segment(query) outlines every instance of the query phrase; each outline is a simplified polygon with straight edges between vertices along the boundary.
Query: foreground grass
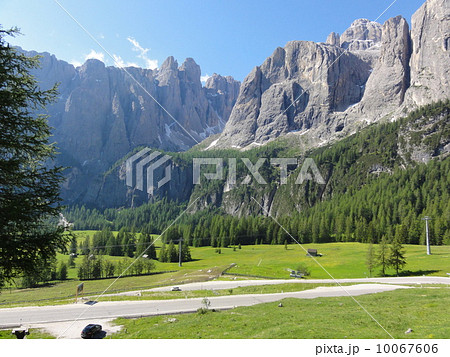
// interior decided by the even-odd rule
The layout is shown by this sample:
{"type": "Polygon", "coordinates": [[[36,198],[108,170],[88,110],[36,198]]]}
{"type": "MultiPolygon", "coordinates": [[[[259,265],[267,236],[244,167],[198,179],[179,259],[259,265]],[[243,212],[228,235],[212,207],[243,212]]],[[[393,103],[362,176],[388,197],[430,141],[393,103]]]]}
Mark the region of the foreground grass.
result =
{"type": "MultiPolygon", "coordinates": [[[[54,339],[55,337],[47,333],[43,332],[39,329],[30,329],[30,334],[25,338],[30,339],[54,339]]],[[[15,335],[12,335],[11,331],[13,331],[10,329],[8,330],[0,330],[0,339],[16,339],[15,335]]]]}
{"type": "MultiPolygon", "coordinates": [[[[168,316],[161,316],[137,319],[115,319],[116,324],[125,326],[119,333],[112,335],[112,338],[184,338],[188,339],[207,338],[325,338],[360,338],[377,339],[390,337],[377,324],[348,297],[336,297],[338,298],[296,299],[283,299],[283,307],[278,307],[278,302],[262,304],[250,307],[242,307],[227,311],[168,316]],[[177,320],[170,323],[172,317],[177,320]]],[[[448,318],[450,311],[450,288],[414,288],[361,296],[356,298],[394,338],[450,338],[450,329],[448,318]],[[413,333],[405,334],[407,328],[413,328],[413,333]]]]}

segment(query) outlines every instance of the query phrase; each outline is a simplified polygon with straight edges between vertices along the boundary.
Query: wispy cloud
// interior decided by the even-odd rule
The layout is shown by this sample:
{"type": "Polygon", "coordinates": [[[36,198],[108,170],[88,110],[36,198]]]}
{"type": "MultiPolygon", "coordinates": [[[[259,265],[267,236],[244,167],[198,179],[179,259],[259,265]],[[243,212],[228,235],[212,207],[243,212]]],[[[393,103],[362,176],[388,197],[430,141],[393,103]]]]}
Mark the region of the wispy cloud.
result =
{"type": "Polygon", "coordinates": [[[139,65],[133,62],[125,62],[119,55],[113,54],[114,62],[115,60],[115,65],[119,67],[139,67],[139,65]]]}
{"type": "Polygon", "coordinates": [[[132,46],[133,51],[138,52],[138,53],[137,57],[143,60],[145,64],[145,68],[152,69],[156,69],[158,66],[158,62],[157,60],[148,58],[147,54],[149,50],[148,48],[144,48],[140,45],[138,41],[132,37],[127,37],[127,40],[131,43],[133,47],[132,46]]]}
{"type": "Polygon", "coordinates": [[[96,59],[101,61],[104,62],[105,54],[101,52],[96,52],[93,48],[89,54],[85,56],[85,61],[89,59],[96,59]]]}
{"type": "Polygon", "coordinates": [[[206,83],[206,82],[211,76],[207,74],[206,74],[202,76],[201,75],[200,79],[202,83],[206,83]]]}

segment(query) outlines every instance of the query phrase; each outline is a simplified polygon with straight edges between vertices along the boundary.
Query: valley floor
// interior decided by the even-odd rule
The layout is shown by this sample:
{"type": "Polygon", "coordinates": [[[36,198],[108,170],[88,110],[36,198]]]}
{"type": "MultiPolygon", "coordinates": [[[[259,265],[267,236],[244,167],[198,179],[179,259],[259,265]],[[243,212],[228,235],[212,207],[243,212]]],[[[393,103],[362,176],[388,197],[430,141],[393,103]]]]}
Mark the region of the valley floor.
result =
{"type": "MultiPolygon", "coordinates": [[[[76,338],[83,324],[99,322],[105,326],[106,338],[346,338],[384,338],[389,337],[348,295],[358,296],[357,300],[396,338],[449,338],[448,321],[450,301],[450,278],[446,273],[450,272],[450,246],[432,247],[433,255],[427,256],[424,246],[405,245],[408,265],[401,277],[369,278],[364,261],[368,245],[359,243],[304,244],[304,249],[315,248],[323,255],[315,259],[343,286],[336,286],[336,280],[331,279],[298,245],[280,246],[266,245],[244,246],[240,249],[223,248],[220,255],[211,247],[192,248],[191,253],[194,260],[179,267],[174,263],[156,263],[157,271],[173,271],[152,275],[120,278],[111,286],[113,279],[106,279],[85,281],[85,294],[78,304],[73,304],[75,288],[80,282],[76,280],[56,282],[40,288],[3,290],[1,295],[0,324],[4,329],[26,324],[35,329],[43,329],[55,337],[76,338]],[[289,269],[295,269],[298,263],[306,263],[312,275],[302,279],[289,279],[289,269]],[[202,313],[195,312],[205,304],[205,298],[212,304],[202,313]],[[414,334],[403,335],[408,328],[413,328],[414,334]],[[181,291],[171,291],[174,286],[180,287],[181,291]],[[228,268],[227,273],[239,275],[220,275],[228,268]],[[139,317],[160,314],[165,316],[139,317]],[[277,307],[281,299],[283,308],[277,307]],[[186,315],[178,315],[183,312],[191,312],[186,315]],[[105,295],[98,297],[105,290],[105,295]]],[[[8,331],[0,333],[0,337],[9,336],[8,331]]],[[[64,260],[68,257],[59,255],[58,260],[64,260]]],[[[118,259],[105,255],[103,259],[118,259]]],[[[72,270],[69,275],[74,276],[76,272],[72,270]]]]}

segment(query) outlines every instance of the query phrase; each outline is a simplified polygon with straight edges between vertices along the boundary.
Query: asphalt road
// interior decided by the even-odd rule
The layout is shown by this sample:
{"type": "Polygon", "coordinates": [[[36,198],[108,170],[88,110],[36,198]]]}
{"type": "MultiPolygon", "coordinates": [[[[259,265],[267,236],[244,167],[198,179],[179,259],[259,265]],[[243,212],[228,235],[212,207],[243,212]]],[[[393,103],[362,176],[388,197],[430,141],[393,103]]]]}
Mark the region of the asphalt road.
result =
{"type": "MultiPolygon", "coordinates": [[[[51,306],[10,308],[0,309],[0,328],[9,328],[21,325],[31,326],[63,321],[88,320],[93,323],[99,319],[109,319],[117,317],[138,317],[167,314],[194,312],[202,306],[202,298],[187,299],[161,300],[137,301],[100,302],[92,305],[78,304],[51,306]]],[[[239,306],[249,306],[262,303],[273,302],[286,298],[301,298],[308,299],[320,297],[353,296],[394,290],[409,287],[387,284],[362,284],[342,287],[320,287],[315,289],[297,292],[270,294],[233,295],[208,298],[211,309],[228,309],[239,306]]]]}
{"type": "Polygon", "coordinates": [[[370,283],[393,284],[450,284],[450,277],[437,277],[424,276],[420,277],[395,277],[373,278],[347,279],[294,279],[254,280],[232,280],[228,281],[224,280],[193,283],[155,288],[146,290],[123,292],[109,295],[116,295],[129,296],[136,295],[143,291],[155,291],[153,292],[169,291],[175,286],[180,287],[183,291],[202,290],[215,290],[226,289],[249,286],[274,285],[288,283],[293,283],[306,284],[310,283],[325,284],[338,282],[342,284],[347,283],[370,283]]]}

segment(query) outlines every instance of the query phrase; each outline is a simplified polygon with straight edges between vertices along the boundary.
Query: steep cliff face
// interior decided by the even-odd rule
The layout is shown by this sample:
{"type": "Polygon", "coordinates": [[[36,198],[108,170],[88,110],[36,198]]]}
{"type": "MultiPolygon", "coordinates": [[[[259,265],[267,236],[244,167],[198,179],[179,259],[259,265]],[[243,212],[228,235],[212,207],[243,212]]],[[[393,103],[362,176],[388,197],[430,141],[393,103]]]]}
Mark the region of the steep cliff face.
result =
{"type": "Polygon", "coordinates": [[[228,120],[229,116],[239,94],[240,83],[229,76],[224,77],[215,73],[206,81],[204,88],[206,92],[206,97],[224,123],[228,120]]]}
{"type": "Polygon", "coordinates": [[[422,105],[428,103],[433,100],[444,99],[450,97],[450,2],[447,0],[428,0],[421,7],[412,17],[412,26],[411,35],[412,39],[411,72],[411,85],[406,96],[409,105],[422,105]]]}
{"type": "MultiPolygon", "coordinates": [[[[235,89],[240,84],[230,78],[226,84],[233,88],[228,95],[228,100],[221,103],[209,102],[207,94],[214,95],[214,78],[210,88],[203,88],[200,81],[200,69],[193,59],[188,58],[180,67],[174,57],[169,57],[158,70],[148,70],[131,67],[127,69],[133,79],[123,70],[113,67],[107,67],[99,60],[89,60],[81,67],[68,71],[69,75],[61,77],[53,74],[53,79],[61,82],[60,91],[60,102],[49,110],[55,127],[55,139],[80,162],[89,161],[105,156],[107,162],[115,161],[136,146],[143,145],[170,150],[185,150],[208,136],[221,130],[226,121],[237,94],[235,89]],[[55,113],[53,109],[60,108],[64,102],[64,109],[55,113]],[[183,126],[178,125],[171,116],[183,126]]],[[[58,68],[45,68],[37,74],[38,78],[45,77],[44,72],[58,73],[58,68]]],[[[60,61],[51,61],[61,68],[60,61]]]]}
{"type": "Polygon", "coordinates": [[[389,19],[383,25],[364,19],[356,20],[342,35],[331,33],[324,44],[297,41],[289,43],[283,48],[279,48],[260,66],[256,67],[243,82],[240,94],[224,130],[214,147],[229,147],[246,148],[264,143],[286,134],[297,136],[300,145],[311,147],[325,144],[353,133],[368,124],[382,119],[395,120],[418,106],[449,97],[450,39],[450,2],[443,0],[428,0],[413,16],[411,33],[406,20],[400,16],[389,19]]]}
{"type": "Polygon", "coordinates": [[[370,68],[366,62],[352,53],[335,46],[302,41],[294,41],[287,44],[285,48],[279,48],[260,66],[255,68],[244,81],[241,92],[225,129],[220,138],[221,145],[225,143],[239,147],[244,147],[253,143],[259,144],[293,131],[307,130],[313,127],[326,127],[329,114],[333,112],[341,112],[351,105],[361,100],[363,93],[363,87],[370,73],[370,68]]]}
{"type": "MultiPolygon", "coordinates": [[[[239,82],[230,77],[213,76],[203,88],[200,80],[201,70],[192,58],[188,58],[180,67],[173,57],[168,57],[159,69],[153,70],[130,67],[125,70],[113,67],[106,67],[101,61],[90,59],[82,66],[77,68],[44,52],[41,60],[42,68],[33,72],[43,88],[48,88],[59,81],[59,97],[56,103],[48,107],[50,123],[54,129],[54,138],[59,148],[60,154],[58,159],[60,163],[71,167],[66,173],[68,180],[64,186],[64,198],[69,202],[94,202],[103,183],[102,174],[118,160],[137,147],[144,146],[173,151],[185,150],[211,135],[220,132],[226,123],[239,91],[239,82]]],[[[37,52],[28,52],[31,56],[37,52]]]]}
{"type": "Polygon", "coordinates": [[[378,120],[384,116],[397,111],[404,101],[405,93],[410,84],[410,71],[409,64],[411,49],[411,43],[408,24],[404,18],[397,16],[386,21],[382,28],[381,47],[380,53],[370,76],[365,85],[365,90],[361,101],[346,112],[346,117],[347,123],[351,121],[355,122],[363,120],[366,122],[373,122],[378,120]]]}

